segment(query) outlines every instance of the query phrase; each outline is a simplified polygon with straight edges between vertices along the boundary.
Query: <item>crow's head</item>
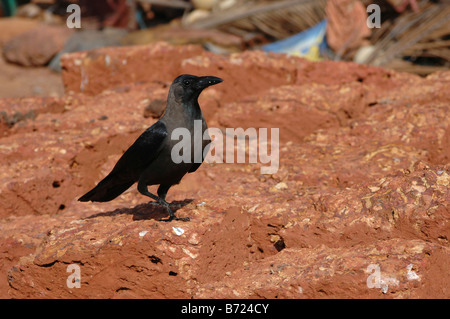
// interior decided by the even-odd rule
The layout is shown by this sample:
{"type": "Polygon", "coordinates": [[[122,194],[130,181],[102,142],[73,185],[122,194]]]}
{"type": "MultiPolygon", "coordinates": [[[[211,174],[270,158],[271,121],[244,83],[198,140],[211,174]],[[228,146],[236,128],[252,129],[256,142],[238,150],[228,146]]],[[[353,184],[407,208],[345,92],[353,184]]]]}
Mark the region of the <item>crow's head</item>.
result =
{"type": "Polygon", "coordinates": [[[197,76],[184,74],[177,77],[173,82],[170,89],[174,94],[176,99],[185,102],[195,101],[203,90],[208,87],[220,83],[224,81],[218,77],[212,76],[197,76]]]}

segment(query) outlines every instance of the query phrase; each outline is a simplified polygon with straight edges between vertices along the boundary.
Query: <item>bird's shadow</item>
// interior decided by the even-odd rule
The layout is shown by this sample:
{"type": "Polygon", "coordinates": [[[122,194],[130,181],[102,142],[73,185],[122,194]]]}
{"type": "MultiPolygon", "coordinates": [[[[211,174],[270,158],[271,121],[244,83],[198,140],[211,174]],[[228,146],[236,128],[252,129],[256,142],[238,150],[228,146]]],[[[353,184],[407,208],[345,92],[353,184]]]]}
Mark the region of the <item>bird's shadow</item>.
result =
{"type": "MultiPolygon", "coordinates": [[[[140,204],[132,208],[119,208],[112,211],[105,212],[94,214],[83,219],[90,219],[100,217],[110,216],[114,216],[124,214],[132,215],[134,220],[160,220],[169,216],[168,212],[165,207],[155,202],[150,202],[146,203],[140,204]]],[[[182,201],[174,201],[170,203],[170,207],[173,212],[175,212],[179,209],[186,206],[194,200],[192,199],[186,199],[182,201]]]]}

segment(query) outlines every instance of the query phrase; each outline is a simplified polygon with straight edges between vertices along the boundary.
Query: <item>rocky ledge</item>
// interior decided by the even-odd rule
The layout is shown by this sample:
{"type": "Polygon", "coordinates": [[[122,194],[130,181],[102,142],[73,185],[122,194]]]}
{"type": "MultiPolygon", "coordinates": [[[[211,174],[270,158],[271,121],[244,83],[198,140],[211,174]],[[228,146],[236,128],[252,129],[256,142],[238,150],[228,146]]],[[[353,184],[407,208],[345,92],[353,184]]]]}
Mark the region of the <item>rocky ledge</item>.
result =
{"type": "Polygon", "coordinates": [[[199,46],[174,46],[159,42],[153,45],[101,49],[64,55],[62,61],[66,94],[60,98],[41,98],[1,99],[0,132],[0,269],[0,298],[396,298],[450,298],[450,275],[449,224],[450,72],[436,73],[424,78],[379,68],[341,62],[309,62],[303,59],[259,52],[246,52],[224,57],[205,52],[199,46]],[[206,90],[201,97],[200,102],[210,127],[279,128],[279,169],[271,175],[260,174],[263,163],[222,164],[205,162],[196,173],[187,176],[169,192],[167,199],[179,203],[178,216],[191,216],[191,221],[159,222],[165,214],[163,209],[148,203],[134,187],[110,203],[79,203],[76,199],[107,174],[122,153],[144,129],[154,123],[159,112],[148,112],[150,106],[160,105],[165,99],[170,82],[180,73],[216,75],[224,79],[224,83],[206,90]],[[70,284],[71,264],[80,271],[79,289],[70,284]]]}

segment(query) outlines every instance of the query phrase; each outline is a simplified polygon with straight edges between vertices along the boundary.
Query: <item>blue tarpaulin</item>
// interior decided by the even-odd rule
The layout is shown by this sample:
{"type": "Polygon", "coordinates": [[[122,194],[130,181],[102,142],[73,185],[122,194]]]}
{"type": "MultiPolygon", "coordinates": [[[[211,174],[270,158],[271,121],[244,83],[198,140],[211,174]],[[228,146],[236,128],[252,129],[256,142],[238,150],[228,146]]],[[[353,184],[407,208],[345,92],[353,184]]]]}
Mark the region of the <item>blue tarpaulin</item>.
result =
{"type": "Polygon", "coordinates": [[[310,28],[288,38],[262,46],[262,50],[277,53],[285,53],[290,55],[301,56],[313,60],[320,60],[320,50],[326,46],[325,36],[326,32],[327,20],[325,19],[316,25],[310,28]]]}

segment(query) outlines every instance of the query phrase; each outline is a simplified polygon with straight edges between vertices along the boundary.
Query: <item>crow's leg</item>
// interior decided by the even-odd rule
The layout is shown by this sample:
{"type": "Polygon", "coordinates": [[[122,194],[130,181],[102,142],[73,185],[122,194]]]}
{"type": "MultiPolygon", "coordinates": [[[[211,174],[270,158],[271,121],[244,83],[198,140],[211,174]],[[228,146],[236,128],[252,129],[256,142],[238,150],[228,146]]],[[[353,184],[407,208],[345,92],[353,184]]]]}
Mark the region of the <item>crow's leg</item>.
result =
{"type": "Polygon", "coordinates": [[[158,189],[157,191],[158,197],[165,201],[165,199],[169,189],[170,189],[171,185],[165,185],[161,184],[158,189]]]}
{"type": "MultiPolygon", "coordinates": [[[[161,184],[158,189],[157,192],[158,196],[162,199],[165,200],[166,196],[168,191],[172,185],[163,185],[161,184]]],[[[180,208],[184,206],[182,204],[178,204],[170,203],[168,204],[172,207],[175,207],[180,208]]]]}
{"type": "Polygon", "coordinates": [[[178,220],[186,221],[189,220],[189,217],[185,218],[179,218],[175,216],[174,212],[170,209],[170,205],[166,202],[165,197],[170,186],[168,187],[161,188],[161,185],[158,191],[158,195],[160,195],[161,196],[157,196],[153,194],[148,191],[148,188],[146,183],[140,180],[138,183],[138,187],[137,188],[140,193],[153,199],[158,202],[158,203],[164,207],[165,207],[169,214],[169,217],[166,219],[161,219],[161,221],[172,221],[173,219],[178,220]]]}
{"type": "Polygon", "coordinates": [[[170,206],[178,206],[176,205],[171,203],[167,203],[165,200],[165,198],[167,194],[168,191],[172,185],[165,185],[161,184],[158,189],[157,191],[158,197],[164,201],[168,206],[167,206],[170,215],[168,220],[164,220],[167,221],[169,221],[175,218],[175,220],[179,220],[186,221],[190,220],[190,217],[179,218],[175,216],[175,215],[171,209],[170,210],[170,206]]]}

